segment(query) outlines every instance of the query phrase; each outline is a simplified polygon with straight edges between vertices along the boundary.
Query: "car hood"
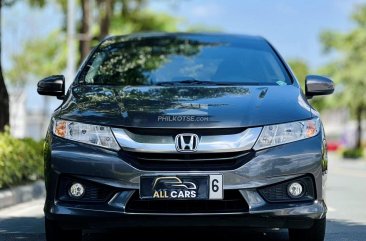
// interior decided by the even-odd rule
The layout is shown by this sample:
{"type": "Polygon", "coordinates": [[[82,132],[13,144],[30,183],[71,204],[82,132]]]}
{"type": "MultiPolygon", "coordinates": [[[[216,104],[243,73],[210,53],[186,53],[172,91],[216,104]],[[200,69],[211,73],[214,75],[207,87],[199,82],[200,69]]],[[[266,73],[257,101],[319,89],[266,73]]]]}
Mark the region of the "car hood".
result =
{"type": "Polygon", "coordinates": [[[158,128],[222,128],[260,126],[306,119],[311,117],[310,107],[298,88],[294,86],[176,86],[169,87],[155,86],[126,86],[122,87],[114,86],[98,86],[84,85],[72,87],[70,93],[62,106],[56,114],[56,118],[61,118],[81,122],[119,127],[158,128]]]}

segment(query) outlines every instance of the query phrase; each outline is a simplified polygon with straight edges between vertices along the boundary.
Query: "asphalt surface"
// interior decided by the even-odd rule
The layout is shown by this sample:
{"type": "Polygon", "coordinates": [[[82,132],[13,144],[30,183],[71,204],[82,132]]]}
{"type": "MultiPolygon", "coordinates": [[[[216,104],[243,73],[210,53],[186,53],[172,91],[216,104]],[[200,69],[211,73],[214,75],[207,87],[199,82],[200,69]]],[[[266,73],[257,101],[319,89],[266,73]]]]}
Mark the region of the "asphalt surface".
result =
{"type": "MultiPolygon", "coordinates": [[[[335,157],[331,157],[327,187],[327,203],[329,207],[326,240],[329,241],[366,241],[366,212],[365,208],[366,204],[366,161],[349,161],[339,160],[335,157]]],[[[92,241],[125,240],[144,240],[142,239],[163,241],[166,240],[193,240],[202,236],[207,240],[224,240],[237,238],[243,240],[263,241],[268,240],[284,241],[288,239],[287,230],[279,230],[264,232],[249,230],[216,229],[211,228],[203,229],[181,229],[177,230],[171,229],[169,230],[163,229],[145,230],[125,230],[120,232],[108,233],[86,234],[84,240],[92,241]]],[[[17,240],[38,241],[44,241],[43,212],[42,214],[43,200],[37,200],[11,207],[6,209],[0,210],[0,241],[13,241],[17,240]]]]}

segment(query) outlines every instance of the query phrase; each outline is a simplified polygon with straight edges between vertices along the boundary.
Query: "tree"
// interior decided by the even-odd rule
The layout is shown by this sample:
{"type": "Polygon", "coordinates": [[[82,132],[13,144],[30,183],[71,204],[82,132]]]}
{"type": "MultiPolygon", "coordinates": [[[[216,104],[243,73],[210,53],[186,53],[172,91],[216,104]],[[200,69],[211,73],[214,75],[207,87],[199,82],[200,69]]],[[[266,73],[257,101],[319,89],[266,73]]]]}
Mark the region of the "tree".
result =
{"type": "MultiPolygon", "coordinates": [[[[11,6],[18,0],[0,0],[0,132],[4,131],[5,127],[9,124],[9,96],[5,82],[4,76],[3,75],[1,57],[2,50],[1,45],[2,41],[1,40],[2,33],[1,22],[2,12],[2,8],[6,6],[11,6]]],[[[44,5],[45,1],[46,0],[28,0],[28,2],[32,5],[36,5],[40,6],[44,5]]]]}
{"type": "MultiPolygon", "coordinates": [[[[148,11],[146,9],[148,0],[78,0],[81,12],[81,17],[78,25],[79,51],[80,56],[79,65],[86,57],[90,51],[92,44],[100,41],[110,34],[112,32],[115,34],[126,34],[138,31],[176,31],[178,22],[177,19],[172,16],[165,14],[148,11]],[[92,14],[92,7],[95,3],[97,7],[96,14],[92,14]]],[[[46,4],[46,0],[28,0],[32,6],[42,7],[46,4]]],[[[64,14],[66,14],[66,0],[57,0],[56,2],[62,7],[64,14]]]]}
{"type": "Polygon", "coordinates": [[[5,126],[9,124],[9,95],[6,87],[5,80],[3,75],[1,58],[2,48],[1,49],[2,40],[1,42],[2,32],[1,24],[2,10],[3,6],[7,6],[11,5],[15,2],[14,1],[10,1],[0,0],[0,132],[4,131],[5,127],[5,126]]]}
{"type": "Polygon", "coordinates": [[[0,116],[0,132],[4,130],[5,126],[9,124],[9,97],[5,83],[5,82],[2,71],[1,54],[1,12],[3,3],[1,0],[0,7],[0,111],[1,109],[0,116]]]}
{"type": "Polygon", "coordinates": [[[366,5],[358,7],[352,16],[352,20],[355,22],[356,26],[353,30],[347,33],[340,33],[332,31],[326,31],[321,34],[321,39],[326,53],[334,52],[338,53],[338,58],[334,61],[323,68],[323,72],[333,77],[340,87],[339,92],[334,97],[338,100],[333,102],[338,106],[342,106],[347,107],[356,118],[357,123],[356,140],[356,148],[358,149],[362,147],[362,119],[364,118],[366,110],[366,96],[365,92],[366,88],[366,70],[365,66],[366,62],[366,5]]]}
{"type": "Polygon", "coordinates": [[[83,59],[85,59],[89,52],[91,47],[91,32],[90,34],[91,28],[91,4],[90,0],[81,0],[82,15],[81,24],[80,34],[79,51],[80,54],[79,65],[83,59]]]}
{"type": "Polygon", "coordinates": [[[10,83],[16,87],[22,88],[29,82],[35,79],[63,72],[66,67],[66,47],[64,43],[66,38],[64,33],[56,31],[43,39],[36,39],[26,42],[21,52],[12,56],[11,60],[13,64],[12,69],[5,73],[10,83]],[[29,64],[31,63],[37,63],[35,64],[29,64]]]}
{"type": "MultiPolygon", "coordinates": [[[[148,0],[79,0],[81,14],[81,18],[79,24],[79,44],[80,62],[89,54],[93,39],[98,41],[106,36],[111,32],[115,34],[125,34],[138,31],[176,31],[178,23],[177,19],[169,15],[147,11],[145,7],[148,0]],[[94,2],[98,7],[97,14],[98,20],[96,25],[92,25],[92,8],[94,2]],[[92,32],[93,29],[97,29],[96,31],[92,32]]],[[[65,43],[61,40],[64,36],[61,31],[52,34],[45,39],[32,40],[24,46],[24,52],[12,57],[13,67],[7,74],[11,83],[21,88],[29,81],[36,78],[62,72],[65,64],[65,43]],[[37,63],[37,65],[31,65],[28,63],[37,63]],[[39,48],[39,52],[34,50],[39,48]]],[[[1,69],[1,59],[0,61],[0,131],[4,130],[5,126],[9,124],[9,97],[1,69]]],[[[50,2],[44,0],[27,0],[31,7],[43,7],[50,2]]],[[[13,5],[17,0],[1,0],[0,15],[1,17],[1,7],[13,5]]],[[[66,13],[66,0],[57,0],[65,15],[66,13]]],[[[1,44],[1,28],[0,30],[0,46],[1,44]]]]}
{"type": "MultiPolygon", "coordinates": [[[[65,40],[66,38],[64,33],[57,31],[42,39],[36,39],[26,42],[21,52],[11,57],[11,60],[13,64],[12,69],[6,72],[7,81],[14,86],[13,96],[20,95],[24,92],[24,88],[27,83],[34,82],[42,77],[48,76],[53,74],[60,73],[66,68],[66,49],[65,40]]],[[[43,121],[41,124],[41,128],[49,121],[47,117],[49,114],[49,105],[50,97],[47,96],[43,96],[43,121]]]]}
{"type": "MultiPolygon", "coordinates": [[[[110,4],[110,6],[103,6],[103,8],[109,9],[109,20],[104,20],[108,22],[108,26],[103,25],[100,20],[94,27],[91,20],[92,16],[91,11],[93,5],[91,0],[80,0],[82,16],[80,20],[80,46],[81,60],[90,52],[91,40],[98,40],[102,33],[107,35],[111,31],[115,34],[125,34],[138,31],[176,31],[178,22],[177,19],[169,15],[144,10],[146,0],[114,0],[108,1],[96,0],[96,5],[102,7],[103,4],[110,4]],[[97,28],[101,31],[95,32],[92,38],[91,30],[97,28]]],[[[37,39],[29,41],[24,45],[21,53],[12,56],[13,68],[5,74],[12,84],[21,88],[29,81],[36,78],[62,72],[66,65],[66,56],[65,33],[60,30],[52,33],[44,39],[37,39]],[[37,65],[31,65],[28,63],[37,63],[37,65]]],[[[42,7],[47,3],[43,0],[28,0],[32,7],[42,7]]],[[[66,7],[66,0],[57,0],[57,2],[64,10],[66,7]]],[[[99,18],[104,19],[105,15],[104,10],[99,10],[99,18]]]]}
{"type": "Polygon", "coordinates": [[[113,34],[127,34],[135,32],[152,31],[157,31],[172,32],[177,30],[177,26],[180,20],[168,14],[154,12],[147,10],[142,10],[140,11],[136,11],[136,13],[126,18],[119,16],[114,16],[111,22],[110,32],[113,34]]]}
{"type": "MultiPolygon", "coordinates": [[[[106,37],[109,33],[112,25],[112,21],[117,18],[123,19],[121,26],[129,23],[133,21],[138,21],[141,19],[132,19],[135,15],[141,12],[144,8],[146,4],[147,0],[94,0],[96,1],[88,0],[81,0],[81,25],[79,29],[80,36],[79,43],[79,50],[80,56],[79,63],[83,61],[89,53],[93,39],[100,41],[106,37]],[[98,9],[97,14],[98,20],[93,22],[98,22],[98,29],[97,33],[93,38],[91,31],[94,26],[91,25],[92,19],[91,7],[94,2],[96,3],[98,9]]],[[[64,0],[59,0],[59,2],[62,6],[64,4],[64,0]]]]}
{"type": "Polygon", "coordinates": [[[115,4],[115,1],[113,0],[97,0],[97,4],[99,9],[100,9],[99,14],[99,35],[98,39],[100,40],[107,36],[109,32],[110,24],[115,4]]]}

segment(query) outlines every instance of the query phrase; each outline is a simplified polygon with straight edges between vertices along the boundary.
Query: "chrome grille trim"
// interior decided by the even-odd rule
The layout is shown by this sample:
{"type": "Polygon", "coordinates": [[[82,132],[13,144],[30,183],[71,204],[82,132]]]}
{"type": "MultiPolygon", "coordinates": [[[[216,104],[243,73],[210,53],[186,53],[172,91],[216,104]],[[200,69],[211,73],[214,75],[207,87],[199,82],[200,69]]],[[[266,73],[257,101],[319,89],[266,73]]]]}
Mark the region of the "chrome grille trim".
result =
{"type": "MultiPolygon", "coordinates": [[[[242,132],[236,134],[224,135],[204,135],[200,136],[200,141],[196,153],[209,153],[232,152],[244,151],[252,149],[261,132],[262,127],[257,127],[255,128],[249,128],[242,132]]],[[[156,153],[177,153],[173,136],[156,136],[136,134],[124,129],[116,128],[112,128],[112,131],[115,136],[118,143],[124,150],[133,152],[156,153]]],[[[194,133],[194,129],[190,132],[194,133]]]]}
{"type": "MultiPolygon", "coordinates": [[[[214,158],[201,158],[197,160],[199,161],[222,161],[236,159],[241,157],[247,155],[247,153],[243,153],[235,156],[230,157],[214,158]]],[[[176,159],[169,158],[165,159],[161,159],[161,161],[181,161],[185,162],[188,160],[184,159],[176,159]]],[[[155,158],[148,158],[140,157],[139,159],[147,161],[154,161],[157,159],[155,158]]]]}

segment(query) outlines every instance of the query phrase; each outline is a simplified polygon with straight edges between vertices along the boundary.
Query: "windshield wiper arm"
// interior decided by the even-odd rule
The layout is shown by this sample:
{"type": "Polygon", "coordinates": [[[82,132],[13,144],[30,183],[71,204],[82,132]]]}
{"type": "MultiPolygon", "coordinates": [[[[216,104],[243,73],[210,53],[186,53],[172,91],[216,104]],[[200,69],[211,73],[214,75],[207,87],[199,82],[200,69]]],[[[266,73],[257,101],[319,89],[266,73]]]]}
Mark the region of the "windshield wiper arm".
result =
{"type": "Polygon", "coordinates": [[[156,83],[156,85],[161,86],[166,86],[183,85],[216,85],[221,84],[213,81],[204,81],[192,79],[186,79],[188,80],[170,81],[156,83]]]}
{"type": "Polygon", "coordinates": [[[238,85],[242,86],[249,85],[261,85],[261,83],[255,82],[222,82],[210,81],[206,81],[191,79],[186,79],[188,80],[173,81],[169,81],[156,83],[156,85],[161,86],[167,86],[186,85],[212,85],[227,86],[234,85],[232,86],[238,85]]]}

